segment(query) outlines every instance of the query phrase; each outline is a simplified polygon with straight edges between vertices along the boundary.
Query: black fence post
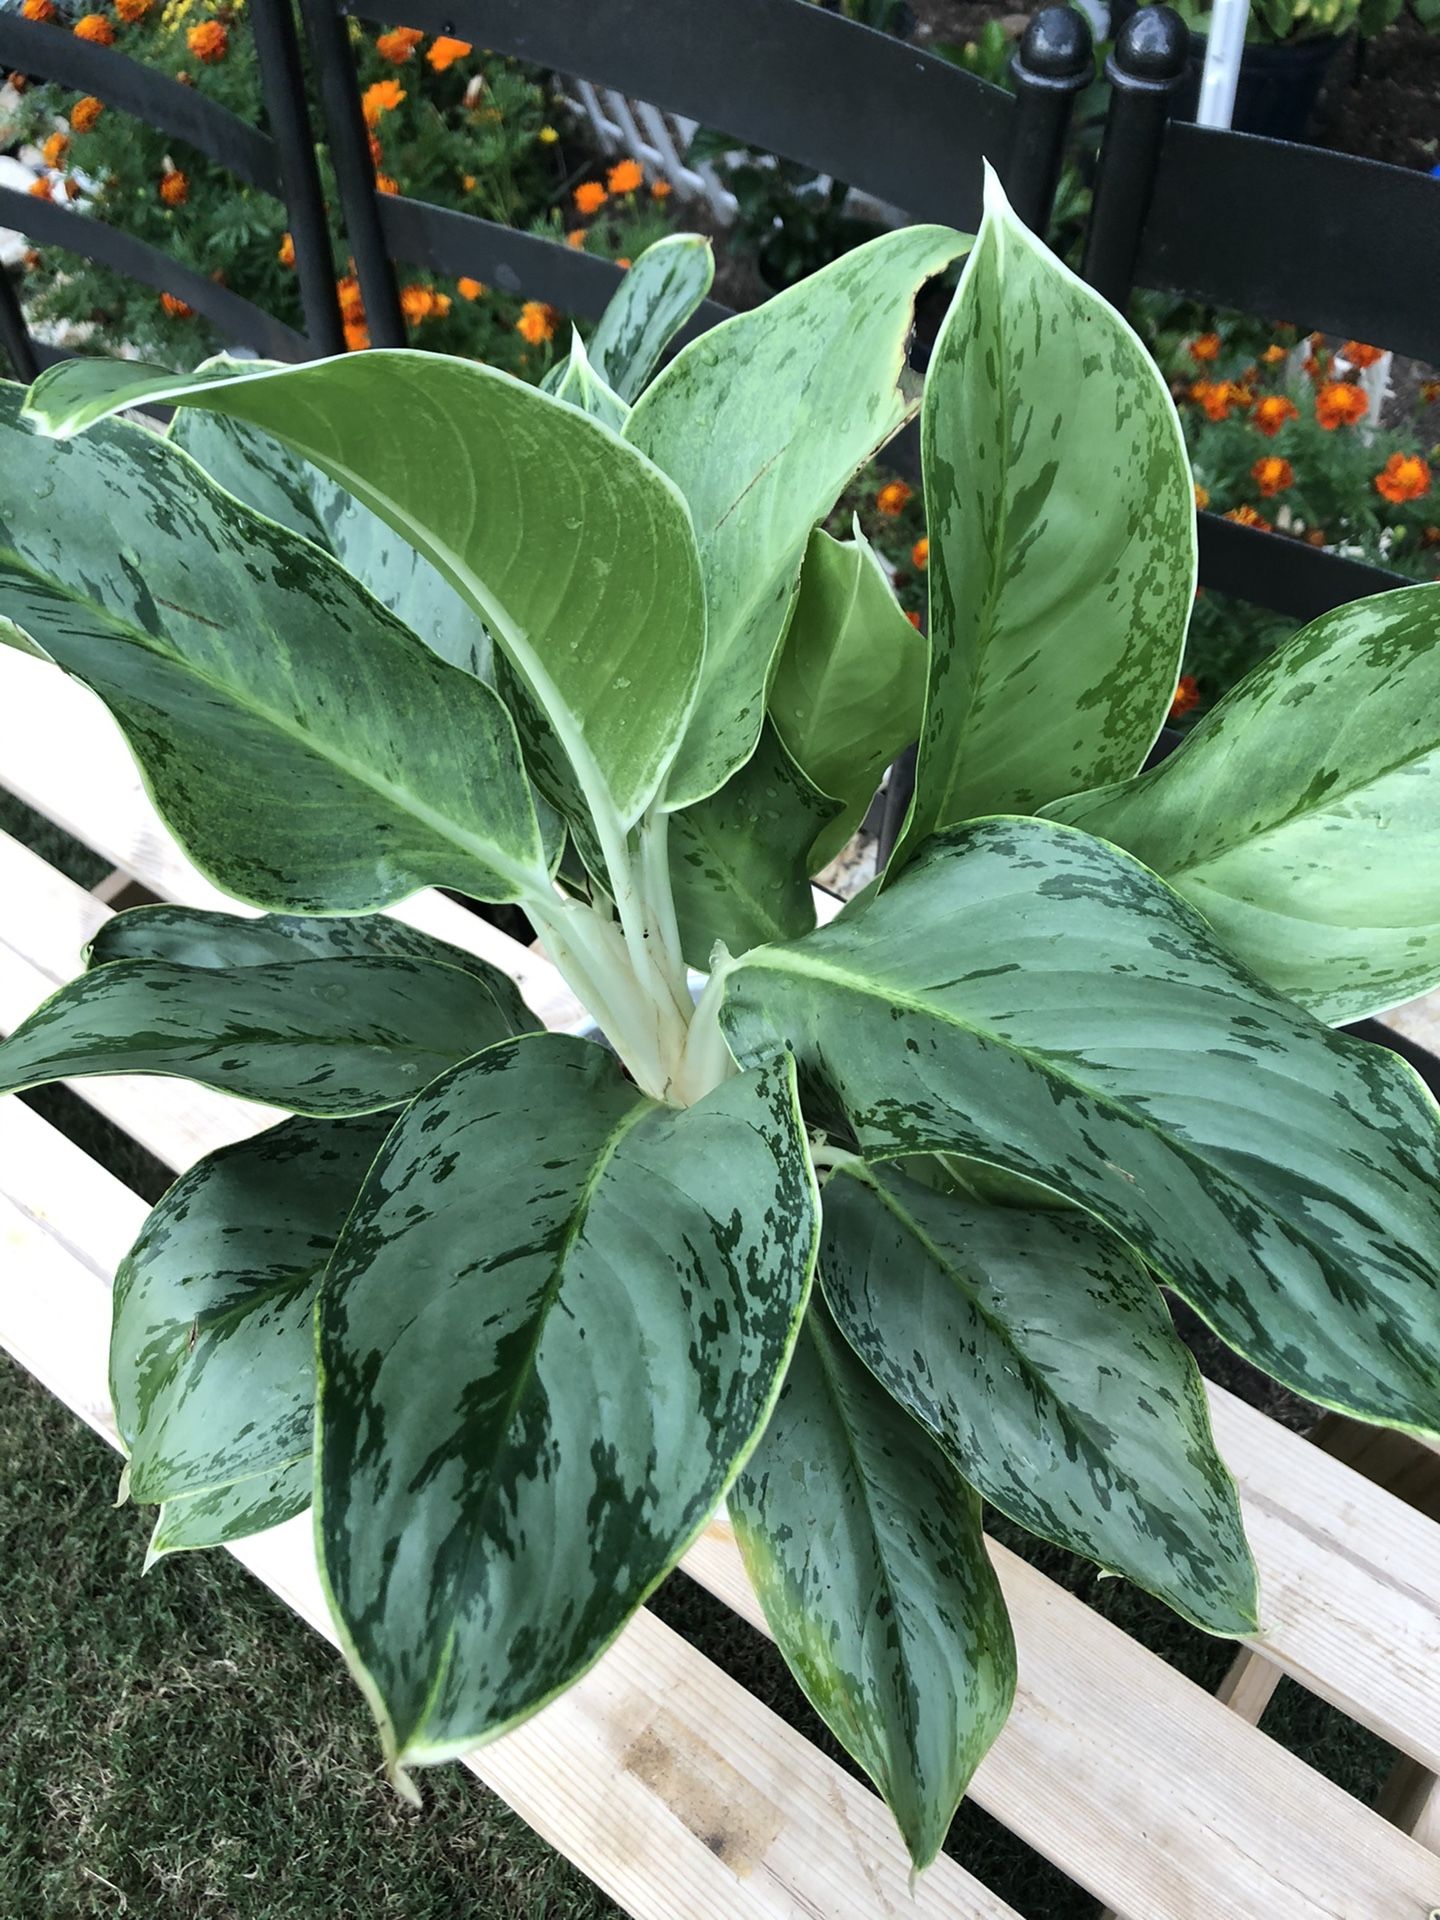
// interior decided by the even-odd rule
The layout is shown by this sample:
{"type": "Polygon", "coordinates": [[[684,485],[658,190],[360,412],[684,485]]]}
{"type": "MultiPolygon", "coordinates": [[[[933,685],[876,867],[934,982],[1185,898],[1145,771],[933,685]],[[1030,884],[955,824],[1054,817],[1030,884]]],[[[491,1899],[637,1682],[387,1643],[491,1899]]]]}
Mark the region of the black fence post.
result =
{"type": "Polygon", "coordinates": [[[16,380],[27,385],[37,378],[41,369],[34,345],[24,319],[19,299],[8,271],[0,265],[0,340],[16,380]]]}
{"type": "Polygon", "coordinates": [[[294,17],[288,0],[252,0],[250,13],[269,128],[274,141],[289,222],[306,331],[318,356],[343,353],[345,341],[335,282],[334,263],[294,17]]]}
{"type": "Polygon", "coordinates": [[[369,135],[363,115],[353,50],[349,42],[346,17],[335,0],[300,0],[322,102],[330,154],[340,194],[344,221],[354,258],[372,346],[401,347],[408,342],[397,286],[380,219],[369,135]]]}
{"type": "Polygon", "coordinates": [[[1092,33],[1086,16],[1070,6],[1050,6],[1031,17],[1011,65],[1016,95],[1009,150],[1002,173],[1007,195],[1016,214],[1042,238],[1049,222],[1063,163],[1066,136],[1075,98],[1095,77],[1092,33]]]}
{"type": "Polygon", "coordinates": [[[1130,295],[1143,227],[1149,209],[1155,172],[1173,92],[1187,67],[1190,41],[1187,26],[1169,6],[1144,6],[1124,23],[1106,68],[1113,89],[1099,158],[1082,269],[1084,279],[1113,304],[1123,308],[1130,295]]]}

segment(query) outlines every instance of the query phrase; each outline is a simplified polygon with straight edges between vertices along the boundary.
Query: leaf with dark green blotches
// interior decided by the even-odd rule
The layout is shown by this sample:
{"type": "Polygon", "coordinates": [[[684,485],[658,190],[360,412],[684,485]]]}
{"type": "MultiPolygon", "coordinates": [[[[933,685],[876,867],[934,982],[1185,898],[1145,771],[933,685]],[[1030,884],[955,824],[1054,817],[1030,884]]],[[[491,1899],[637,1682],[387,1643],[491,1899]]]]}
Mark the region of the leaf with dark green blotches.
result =
{"type": "Polygon", "coordinates": [[[1352,1021],[1415,997],[1440,982],[1440,588],[1430,583],[1358,601],[1326,613],[1254,669],[1157,769],[1135,780],[1057,802],[1047,812],[1127,848],[1162,875],[1206,917],[1229,948],[1282,992],[1331,1024],[1352,1021]]]}
{"type": "Polygon", "coordinates": [[[357,1191],[391,1124],[391,1115],[334,1122],[292,1120],[202,1158],[159,1201],[117,1271],[110,1350],[110,1384],[117,1425],[129,1453],[129,1494],[143,1504],[207,1494],[264,1478],[237,1498],[252,1506],[281,1471],[304,1462],[307,1502],[314,1408],[313,1308],[325,1266],[357,1191]]]}
{"type": "Polygon", "coordinates": [[[1164,720],[1176,683],[1196,577],[1195,515],[1189,465],[1175,406],[1152,358],[1126,321],[1044,247],[1011,211],[995,176],[987,167],[985,218],[928,369],[921,428],[928,532],[931,666],[911,816],[898,851],[899,866],[928,833],[983,813],[1033,810],[1063,793],[1128,776],[1140,767],[1164,720]]]}
{"type": "Polygon", "coordinates": [[[141,906],[115,915],[100,928],[85,951],[89,968],[140,959],[165,961],[188,967],[220,971],[275,962],[360,957],[397,957],[441,964],[469,974],[487,988],[501,1026],[495,1035],[528,1031],[541,1024],[527,1008],[510,976],[482,959],[388,915],[333,917],[272,915],[250,918],[168,904],[141,906]]]}
{"type": "Polygon", "coordinates": [[[146,1556],[146,1570],[168,1553],[202,1550],[246,1538],[295,1517],[310,1507],[313,1484],[313,1461],[308,1454],[299,1460],[207,1492],[178,1496],[161,1503],[146,1556]]]}
{"type": "Polygon", "coordinates": [[[686,346],[639,397],[624,434],[677,483],[689,505],[703,564],[707,613],[705,664],[692,720],[666,783],[666,805],[683,808],[713,792],[749,758],[761,729],[769,670],[787,622],[809,536],[856,472],[915,413],[919,395],[903,377],[916,296],[926,281],[944,271],[968,242],[945,228],[920,226],[891,233],[858,247],[762,306],[713,328],[686,346]]]}
{"type": "Polygon", "coordinates": [[[752,952],[726,976],[722,1022],[733,1054],[744,1066],[786,1043],[795,1047],[806,1092],[842,1112],[868,1159],[947,1151],[1003,1167],[1075,1200],[1122,1237],[1238,1350],[1304,1396],[1362,1418],[1429,1433],[1440,1431],[1440,1118],[1421,1081],[1392,1054],[1328,1031],[1250,974],[1221,947],[1202,918],[1133,859],[1083,833],[1041,820],[994,819],[934,837],[896,882],[797,943],[752,952]]]}
{"type": "Polygon", "coordinates": [[[0,640],[41,652],[98,693],[122,727],[165,818],[199,866],[235,897],[278,910],[350,913],[387,904],[434,882],[497,902],[547,889],[550,867],[509,713],[491,688],[437,658],[326,554],[238,503],[177,448],[147,429],[112,422],[96,429],[82,445],[51,442],[19,422],[17,388],[0,395],[0,458],[7,478],[0,524],[0,640]]]}
{"type": "Polygon", "coordinates": [[[427,557],[475,610],[523,679],[567,755],[590,805],[618,835],[636,822],[663,782],[693,709],[705,646],[705,605],[694,533],[682,494],[653,463],[598,422],[496,369],[444,355],[398,349],[260,371],[216,369],[188,376],[94,359],[51,369],[31,388],[26,414],[42,431],[67,436],[142,400],[201,407],[264,428],[332,477],[427,557]]]}
{"type": "Polygon", "coordinates": [[[874,1780],[900,1826],[917,1869],[934,1859],[973,1772],[1004,1724],[1016,1685],[1015,1651],[1005,1605],[981,1535],[980,1502],[943,1453],[850,1352],[817,1299],[813,1299],[772,1420],[731,1490],[729,1508],[742,1556],[777,1643],[810,1701],[843,1746],[874,1780]]]}
{"type": "Polygon", "coordinates": [[[685,1111],[661,1107],[637,1092],[605,1048],[561,1036],[533,1036],[495,1047],[427,1090],[400,1120],[366,1181],[336,1250],[319,1306],[319,1542],[328,1590],[349,1658],[380,1720],[392,1769],[452,1756],[522,1720],[591,1665],[704,1525],[773,1406],[809,1288],[819,1215],[790,1061],[783,1058],[733,1080],[685,1111]]]}
{"type": "Polygon", "coordinates": [[[837,1169],[825,1186],[821,1267],[826,1299],[845,1337],[887,1390],[927,1427],[982,1497],[1039,1536],[1127,1576],[1206,1630],[1235,1635],[1257,1631],[1256,1582],[1232,1478],[1216,1452],[1199,1373],[1146,1270],[1118,1242],[1079,1215],[1029,1211],[944,1196],[889,1169],[856,1166],[837,1169]]]}
{"type": "Polygon", "coordinates": [[[690,319],[710,289],[714,273],[713,249],[708,237],[678,232],[655,242],[636,257],[597,324],[590,343],[589,358],[594,370],[623,401],[634,404],[667,345],[690,319]]]}
{"type": "Polygon", "coordinates": [[[569,355],[555,367],[542,383],[542,390],[598,420],[617,433],[623,430],[630,408],[607,384],[591,363],[579,334],[572,331],[569,355]]]}
{"type": "Polygon", "coordinates": [[[449,1067],[515,1031],[510,1013],[484,980],[465,970],[410,957],[377,955],[268,963],[222,971],[145,959],[99,967],[60,988],[0,1046],[0,1092],[12,1092],[70,1077],[124,1073],[175,1075],[300,1114],[325,1117],[364,1113],[403,1103],[449,1067]]]}
{"type": "Polygon", "coordinates": [[[791,759],[773,727],[766,723],[753,756],[715,795],[669,817],[670,871],[684,954],[690,965],[706,972],[717,940],[735,954],[764,943],[797,936],[816,923],[810,883],[812,849],[818,835],[837,814],[840,804],[819,791],[791,759]]]}

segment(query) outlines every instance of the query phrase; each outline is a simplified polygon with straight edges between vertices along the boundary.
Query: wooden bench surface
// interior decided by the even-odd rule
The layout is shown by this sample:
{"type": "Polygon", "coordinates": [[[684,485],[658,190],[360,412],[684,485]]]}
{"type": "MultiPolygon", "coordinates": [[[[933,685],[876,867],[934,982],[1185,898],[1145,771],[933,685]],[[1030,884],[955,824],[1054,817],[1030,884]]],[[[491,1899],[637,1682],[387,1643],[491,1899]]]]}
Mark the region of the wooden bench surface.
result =
{"type": "MultiPolygon", "coordinates": [[[[991,1545],[1015,1622],[1022,1679],[1015,1714],[973,1785],[974,1799],[1112,1908],[1137,1920],[1254,1915],[1256,1920],[1424,1920],[1440,1902],[1440,1859],[1320,1776],[1014,1555],[991,1545]]],[[[530,1723],[466,1763],[635,1916],[755,1916],[1003,1915],[1011,1910],[948,1859],[922,1878],[912,1901],[903,1851],[878,1800],[645,1611],[587,1679],[530,1723]]],[[[1429,1768],[1440,1768],[1440,1526],[1216,1387],[1210,1388],[1218,1442],[1236,1474],[1262,1578],[1263,1652],[1307,1686],[1429,1768]]],[[[114,1445],[104,1378],[109,1278],[145,1212],[136,1196],[16,1101],[0,1102],[0,1198],[9,1257],[0,1273],[0,1341],[114,1445]]],[[[11,791],[159,897],[201,906],[223,903],[162,827],[113,725],[94,699],[38,662],[0,651],[0,778],[11,791]]],[[[109,909],[13,840],[0,836],[0,1029],[7,1030],[79,965],[79,951],[109,909]]],[[[119,1077],[78,1081],[74,1090],[174,1169],[274,1118],[271,1111],[176,1081],[119,1077]]],[[[583,1017],[549,963],[451,902],[430,894],[405,904],[402,916],[507,968],[547,1024],[575,1027],[583,1017]]],[[[237,1548],[238,1557],[331,1638],[304,1520],[237,1548]]],[[[724,1519],[687,1556],[686,1570],[764,1630],[724,1519]]]]}

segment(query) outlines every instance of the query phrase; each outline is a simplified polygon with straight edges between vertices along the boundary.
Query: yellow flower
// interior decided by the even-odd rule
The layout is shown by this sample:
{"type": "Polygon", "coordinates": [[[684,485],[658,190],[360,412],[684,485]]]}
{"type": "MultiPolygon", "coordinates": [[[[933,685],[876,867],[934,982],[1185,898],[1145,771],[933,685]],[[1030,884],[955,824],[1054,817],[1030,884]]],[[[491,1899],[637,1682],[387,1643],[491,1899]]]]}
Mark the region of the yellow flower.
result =
{"type": "Polygon", "coordinates": [[[73,30],[75,36],[94,44],[108,46],[113,44],[115,37],[114,27],[103,14],[94,13],[85,15],[75,23],[73,30]]]}
{"type": "Polygon", "coordinates": [[[188,29],[186,37],[187,45],[191,53],[204,64],[216,64],[224,60],[228,51],[228,34],[225,26],[215,19],[198,24],[188,29]]]}
{"type": "Polygon", "coordinates": [[[876,497],[875,505],[878,511],[887,517],[896,517],[902,512],[912,497],[913,491],[906,483],[897,480],[889,483],[882,487],[876,497]]]}
{"type": "Polygon", "coordinates": [[[456,38],[442,35],[437,37],[427,51],[426,58],[434,71],[443,73],[456,61],[469,55],[472,50],[471,44],[456,38]]]}
{"type": "Polygon", "coordinates": [[[537,138],[540,144],[548,146],[558,143],[559,137],[558,131],[552,126],[547,124],[542,126],[538,131],[537,138]]]}
{"type": "Polygon", "coordinates": [[[76,102],[70,113],[70,125],[73,133],[80,134],[88,132],[96,125],[104,111],[103,103],[95,96],[85,96],[76,102]]]}
{"type": "Polygon", "coordinates": [[[382,59],[394,65],[404,64],[411,58],[414,48],[425,38],[422,30],[400,27],[377,37],[376,49],[382,59]]]}
{"type": "Polygon", "coordinates": [[[529,301],[524,303],[515,328],[530,345],[538,345],[553,339],[557,317],[555,310],[543,302],[529,301]]]}
{"type": "Polygon", "coordinates": [[[461,297],[467,301],[474,301],[484,297],[487,291],[486,284],[475,278],[466,276],[460,278],[457,282],[457,289],[461,297]]]}
{"type": "Polygon", "coordinates": [[[609,191],[618,196],[631,193],[642,187],[644,178],[643,170],[637,161],[632,158],[626,158],[608,170],[607,179],[609,191]]]}
{"type": "Polygon", "coordinates": [[[584,216],[590,216],[596,213],[606,202],[608,195],[604,186],[597,182],[584,182],[574,190],[573,198],[578,211],[584,216]]]}
{"type": "Polygon", "coordinates": [[[373,130],[377,125],[382,114],[397,109],[407,96],[405,91],[395,80],[384,80],[373,83],[365,89],[362,99],[362,110],[367,127],[373,130]]]}

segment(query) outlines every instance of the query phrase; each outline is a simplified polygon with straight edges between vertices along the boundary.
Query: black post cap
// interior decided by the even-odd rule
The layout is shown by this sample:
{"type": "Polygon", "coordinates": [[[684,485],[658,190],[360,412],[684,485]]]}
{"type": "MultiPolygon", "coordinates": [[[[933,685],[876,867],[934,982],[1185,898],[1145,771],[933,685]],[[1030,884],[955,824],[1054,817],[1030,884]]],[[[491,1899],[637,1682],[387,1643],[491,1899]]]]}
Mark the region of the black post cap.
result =
{"type": "Polygon", "coordinates": [[[1013,63],[1018,78],[1034,86],[1058,88],[1069,92],[1088,82],[1093,73],[1093,41],[1089,20],[1078,9],[1063,5],[1047,6],[1032,16],[1026,27],[1013,63]]]}
{"type": "Polygon", "coordinates": [[[1181,17],[1167,5],[1146,5],[1132,14],[1120,31],[1108,67],[1112,80],[1133,90],[1170,90],[1185,72],[1190,54],[1190,32],[1181,17]]]}

